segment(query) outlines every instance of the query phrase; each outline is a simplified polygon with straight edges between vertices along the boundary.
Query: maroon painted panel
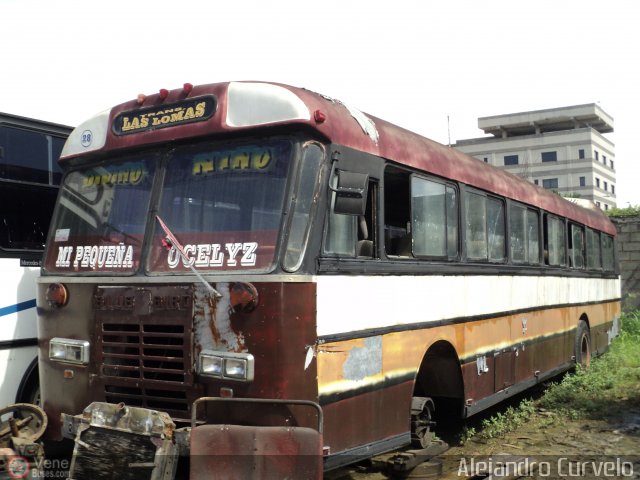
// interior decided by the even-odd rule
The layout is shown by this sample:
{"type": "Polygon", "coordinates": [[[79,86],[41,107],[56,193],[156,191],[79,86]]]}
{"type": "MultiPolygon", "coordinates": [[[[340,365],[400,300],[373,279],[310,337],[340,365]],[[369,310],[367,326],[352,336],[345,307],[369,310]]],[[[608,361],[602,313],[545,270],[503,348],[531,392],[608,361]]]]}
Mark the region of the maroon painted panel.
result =
{"type": "Polygon", "coordinates": [[[515,368],[516,354],[515,350],[509,349],[501,350],[498,355],[494,355],[494,389],[496,392],[515,384],[515,368]]]}
{"type": "Polygon", "coordinates": [[[367,392],[329,404],[322,405],[324,413],[324,438],[325,444],[330,450],[330,454],[336,454],[351,448],[360,447],[386,438],[390,438],[410,432],[410,421],[411,401],[414,385],[412,380],[403,383],[391,386],[379,387],[373,391],[367,392]]]}
{"type": "Polygon", "coordinates": [[[247,479],[252,478],[269,479],[274,478],[321,479],[323,475],[322,435],[315,430],[308,428],[284,427],[254,427],[234,425],[204,425],[192,429],[190,439],[190,480],[211,479],[247,479]]]}

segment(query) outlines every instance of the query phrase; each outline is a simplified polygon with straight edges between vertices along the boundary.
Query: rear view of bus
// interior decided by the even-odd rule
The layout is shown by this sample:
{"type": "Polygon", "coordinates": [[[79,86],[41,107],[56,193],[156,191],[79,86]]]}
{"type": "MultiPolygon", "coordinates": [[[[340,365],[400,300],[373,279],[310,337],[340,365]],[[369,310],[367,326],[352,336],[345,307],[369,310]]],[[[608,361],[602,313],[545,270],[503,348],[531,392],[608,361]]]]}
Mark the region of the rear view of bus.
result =
{"type": "Polygon", "coordinates": [[[121,478],[172,478],[180,458],[189,458],[190,478],[319,478],[325,470],[411,444],[429,446],[434,411],[461,417],[475,413],[603,351],[615,335],[620,296],[614,258],[615,229],[601,213],[585,210],[462,154],[307,90],[267,83],[233,82],[182,88],[132,100],[92,118],[73,131],[60,157],[65,173],[52,222],[38,292],[40,366],[43,406],[49,417],[48,438],[75,440],[72,478],[102,478],[104,472],[118,472],[121,478]]]}

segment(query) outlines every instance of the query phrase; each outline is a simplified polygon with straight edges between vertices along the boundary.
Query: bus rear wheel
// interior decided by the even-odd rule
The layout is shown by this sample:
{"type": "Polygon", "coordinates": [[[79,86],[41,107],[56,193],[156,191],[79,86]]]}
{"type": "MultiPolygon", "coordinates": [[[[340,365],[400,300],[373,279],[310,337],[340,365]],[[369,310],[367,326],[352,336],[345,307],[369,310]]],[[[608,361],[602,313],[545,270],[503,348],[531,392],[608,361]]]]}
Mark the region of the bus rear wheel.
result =
{"type": "Polygon", "coordinates": [[[435,405],[431,398],[425,397],[412,397],[411,420],[411,443],[414,448],[427,448],[432,442],[434,435],[432,429],[435,425],[434,419],[435,405]]]}
{"type": "Polygon", "coordinates": [[[582,367],[586,369],[589,365],[591,360],[591,345],[589,328],[584,320],[580,320],[577,329],[575,344],[575,353],[576,363],[582,367]]]}

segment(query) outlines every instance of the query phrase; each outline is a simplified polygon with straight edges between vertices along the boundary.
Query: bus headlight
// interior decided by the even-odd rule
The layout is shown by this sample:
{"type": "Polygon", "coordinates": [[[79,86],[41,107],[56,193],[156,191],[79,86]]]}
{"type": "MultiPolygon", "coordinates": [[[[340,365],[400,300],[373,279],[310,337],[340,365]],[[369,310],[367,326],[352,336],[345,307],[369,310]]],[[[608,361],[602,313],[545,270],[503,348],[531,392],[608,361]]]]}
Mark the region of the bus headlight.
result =
{"type": "Polygon", "coordinates": [[[217,377],[222,377],[222,373],[224,361],[221,357],[203,354],[200,354],[200,373],[206,375],[217,377]]]}
{"type": "Polygon", "coordinates": [[[199,360],[199,374],[221,379],[251,382],[254,378],[254,358],[252,354],[246,353],[224,352],[206,350],[200,353],[199,360]]]}
{"type": "Polygon", "coordinates": [[[54,361],[84,365],[89,364],[89,342],[85,340],[81,340],[60,338],[52,338],[49,344],[49,359],[54,361]]]}

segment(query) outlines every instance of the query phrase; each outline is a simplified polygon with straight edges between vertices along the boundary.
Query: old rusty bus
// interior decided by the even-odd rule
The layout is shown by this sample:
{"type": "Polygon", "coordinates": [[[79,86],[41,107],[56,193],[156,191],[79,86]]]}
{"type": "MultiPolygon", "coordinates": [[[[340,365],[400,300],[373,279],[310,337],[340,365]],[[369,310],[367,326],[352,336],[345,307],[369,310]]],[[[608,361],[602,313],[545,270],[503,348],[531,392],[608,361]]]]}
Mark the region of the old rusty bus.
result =
{"type": "Polygon", "coordinates": [[[467,417],[605,350],[616,333],[620,292],[614,252],[615,228],[600,211],[582,208],[499,169],[311,91],[273,83],[233,82],[180,88],[134,99],[87,120],[71,134],[60,159],[65,175],[52,222],[38,294],[42,403],[49,417],[49,439],[75,439],[74,478],[91,478],[95,465],[83,456],[99,456],[112,470],[120,467],[112,449],[95,446],[115,444],[133,456],[128,469],[160,468],[153,460],[157,448],[168,458],[191,456],[191,478],[256,468],[302,477],[410,444],[428,445],[432,423],[446,416],[467,417]]]}

